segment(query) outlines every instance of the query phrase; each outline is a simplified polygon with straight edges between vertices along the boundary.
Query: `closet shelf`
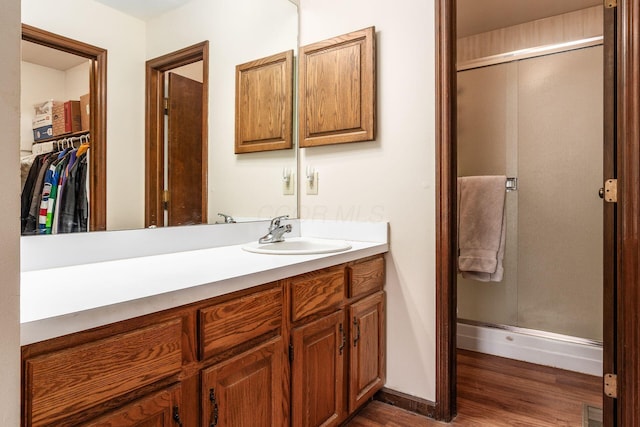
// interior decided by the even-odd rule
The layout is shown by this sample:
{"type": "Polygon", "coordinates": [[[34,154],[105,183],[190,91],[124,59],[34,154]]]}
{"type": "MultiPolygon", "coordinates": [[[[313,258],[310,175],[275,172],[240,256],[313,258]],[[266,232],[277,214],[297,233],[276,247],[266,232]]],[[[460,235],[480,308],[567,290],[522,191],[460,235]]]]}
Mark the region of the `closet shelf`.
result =
{"type": "Polygon", "coordinates": [[[91,130],[84,130],[82,131],[72,132],[59,135],[49,138],[33,142],[34,145],[43,143],[48,142],[60,140],[66,138],[75,137],[89,134],[91,130]]]}

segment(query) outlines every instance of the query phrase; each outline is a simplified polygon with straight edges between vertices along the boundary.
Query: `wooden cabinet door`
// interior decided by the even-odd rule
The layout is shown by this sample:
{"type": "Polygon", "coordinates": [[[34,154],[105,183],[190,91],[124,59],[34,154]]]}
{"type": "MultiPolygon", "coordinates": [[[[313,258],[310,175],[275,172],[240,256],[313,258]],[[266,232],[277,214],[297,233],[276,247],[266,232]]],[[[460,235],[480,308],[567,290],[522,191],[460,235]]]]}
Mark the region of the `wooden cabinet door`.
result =
{"type": "Polygon", "coordinates": [[[298,427],[335,426],[343,419],[345,410],[344,358],[346,353],[346,328],[343,309],[332,314],[292,330],[292,349],[293,353],[292,370],[292,425],[298,427]]]}
{"type": "Polygon", "coordinates": [[[383,386],[385,381],[385,342],[384,311],[384,292],[378,292],[351,305],[349,310],[351,327],[350,336],[351,340],[349,382],[349,411],[353,412],[383,386]]]}
{"type": "Polygon", "coordinates": [[[262,345],[202,371],[202,418],[201,423],[203,427],[273,427],[284,426],[282,407],[283,397],[283,360],[285,356],[282,337],[278,337],[262,345]]]}
{"type": "Polygon", "coordinates": [[[172,427],[181,425],[182,421],[181,402],[181,394],[180,385],[167,389],[163,390],[129,404],[123,407],[84,425],[88,427],[172,427]]]}

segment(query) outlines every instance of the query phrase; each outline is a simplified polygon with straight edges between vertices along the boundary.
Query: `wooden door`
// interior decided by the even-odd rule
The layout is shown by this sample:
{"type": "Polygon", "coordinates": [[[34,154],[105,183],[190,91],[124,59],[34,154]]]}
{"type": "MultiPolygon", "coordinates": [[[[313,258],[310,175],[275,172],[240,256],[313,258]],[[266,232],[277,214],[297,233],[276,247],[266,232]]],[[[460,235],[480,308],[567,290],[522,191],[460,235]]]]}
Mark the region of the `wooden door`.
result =
{"type": "Polygon", "coordinates": [[[349,413],[351,413],[373,396],[373,394],[383,386],[385,381],[385,339],[384,316],[384,292],[379,292],[350,305],[349,316],[351,326],[350,335],[351,346],[350,351],[349,394],[349,413]]]}
{"type": "Polygon", "coordinates": [[[205,203],[202,150],[203,136],[202,132],[203,114],[203,84],[174,73],[169,73],[168,98],[168,106],[167,110],[168,118],[167,179],[168,200],[165,206],[168,212],[168,225],[179,225],[198,224],[206,222],[204,207],[205,203]]]}
{"type": "Polygon", "coordinates": [[[298,427],[337,426],[345,414],[345,399],[344,368],[346,349],[346,328],[343,309],[292,330],[292,349],[293,353],[292,370],[292,425],[298,427]]]}
{"type": "Polygon", "coordinates": [[[88,427],[171,427],[179,425],[182,419],[180,400],[180,386],[176,386],[171,388],[160,391],[138,401],[132,403],[84,425],[88,427]]]}
{"type": "Polygon", "coordinates": [[[201,426],[206,427],[275,427],[284,425],[282,406],[283,394],[283,339],[279,337],[248,351],[202,371],[201,405],[202,409],[201,426]]]}

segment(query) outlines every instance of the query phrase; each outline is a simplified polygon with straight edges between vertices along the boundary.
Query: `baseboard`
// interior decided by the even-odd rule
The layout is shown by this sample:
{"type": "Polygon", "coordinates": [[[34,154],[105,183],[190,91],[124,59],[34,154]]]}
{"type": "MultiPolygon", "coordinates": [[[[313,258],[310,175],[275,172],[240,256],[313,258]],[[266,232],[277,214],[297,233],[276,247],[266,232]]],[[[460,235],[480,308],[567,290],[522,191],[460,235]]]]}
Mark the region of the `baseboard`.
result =
{"type": "Polygon", "coordinates": [[[433,402],[397,391],[387,388],[383,388],[375,394],[374,399],[393,406],[431,418],[435,418],[436,410],[436,406],[433,402]]]}
{"type": "Polygon", "coordinates": [[[462,323],[457,323],[457,347],[459,348],[513,359],[592,375],[601,376],[603,370],[602,359],[603,355],[601,346],[585,342],[574,342],[569,339],[559,339],[554,337],[542,336],[520,332],[517,328],[509,330],[481,325],[473,325],[462,323]]]}

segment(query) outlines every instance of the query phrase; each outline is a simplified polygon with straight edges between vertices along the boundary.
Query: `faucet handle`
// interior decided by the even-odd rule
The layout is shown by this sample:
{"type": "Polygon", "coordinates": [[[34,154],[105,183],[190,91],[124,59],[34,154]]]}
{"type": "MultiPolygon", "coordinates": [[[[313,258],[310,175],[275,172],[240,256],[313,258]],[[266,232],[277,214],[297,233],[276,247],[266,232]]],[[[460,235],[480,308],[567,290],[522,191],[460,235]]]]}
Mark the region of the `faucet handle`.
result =
{"type": "Polygon", "coordinates": [[[274,228],[279,226],[282,219],[288,219],[289,217],[289,215],[281,215],[283,216],[278,216],[272,219],[271,221],[270,228],[274,228]]]}

